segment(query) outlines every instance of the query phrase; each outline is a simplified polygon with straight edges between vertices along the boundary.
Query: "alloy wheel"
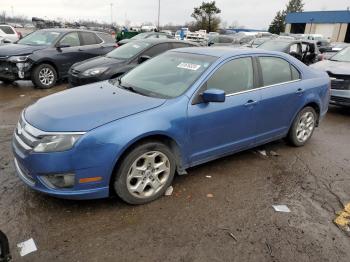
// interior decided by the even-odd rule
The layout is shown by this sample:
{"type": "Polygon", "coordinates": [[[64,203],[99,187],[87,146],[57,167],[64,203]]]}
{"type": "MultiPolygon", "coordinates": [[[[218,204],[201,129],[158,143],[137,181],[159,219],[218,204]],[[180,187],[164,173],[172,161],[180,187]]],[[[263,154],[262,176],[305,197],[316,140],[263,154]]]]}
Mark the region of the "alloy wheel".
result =
{"type": "Polygon", "coordinates": [[[42,84],[46,86],[50,86],[54,81],[55,75],[54,77],[54,73],[50,68],[44,67],[39,72],[39,80],[42,84]]]}
{"type": "Polygon", "coordinates": [[[297,140],[302,143],[303,143],[309,139],[312,133],[315,126],[315,117],[313,113],[308,111],[309,112],[305,112],[300,118],[297,126],[296,133],[297,140]]]}

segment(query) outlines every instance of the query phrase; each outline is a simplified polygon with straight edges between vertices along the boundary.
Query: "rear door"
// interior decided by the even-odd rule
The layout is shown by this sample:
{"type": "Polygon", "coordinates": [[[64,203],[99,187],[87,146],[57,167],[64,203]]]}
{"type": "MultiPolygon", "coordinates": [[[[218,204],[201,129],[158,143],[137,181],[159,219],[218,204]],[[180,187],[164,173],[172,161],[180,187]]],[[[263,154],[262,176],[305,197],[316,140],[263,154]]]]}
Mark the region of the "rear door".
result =
{"type": "Polygon", "coordinates": [[[298,109],[302,106],[304,91],[300,84],[301,76],[297,68],[284,59],[279,57],[269,56],[261,56],[259,59],[259,70],[261,78],[261,99],[257,111],[257,131],[259,135],[256,140],[259,142],[264,142],[286,134],[289,130],[290,124],[298,109]]]}
{"type": "Polygon", "coordinates": [[[253,145],[255,141],[256,131],[256,107],[260,99],[259,90],[255,90],[256,80],[254,71],[256,71],[251,57],[245,57],[231,60],[224,63],[212,74],[198,92],[194,100],[189,104],[188,111],[188,119],[191,153],[191,162],[194,164],[202,162],[229,152],[233,152],[253,145]],[[222,103],[205,103],[200,100],[200,94],[207,89],[219,89],[225,91],[226,95],[226,101],[222,103]]]}
{"type": "Polygon", "coordinates": [[[81,43],[81,47],[79,49],[81,53],[81,57],[83,61],[84,60],[101,55],[104,55],[105,53],[104,49],[102,45],[103,41],[101,38],[97,37],[95,33],[91,32],[79,32],[80,36],[81,43]]]}

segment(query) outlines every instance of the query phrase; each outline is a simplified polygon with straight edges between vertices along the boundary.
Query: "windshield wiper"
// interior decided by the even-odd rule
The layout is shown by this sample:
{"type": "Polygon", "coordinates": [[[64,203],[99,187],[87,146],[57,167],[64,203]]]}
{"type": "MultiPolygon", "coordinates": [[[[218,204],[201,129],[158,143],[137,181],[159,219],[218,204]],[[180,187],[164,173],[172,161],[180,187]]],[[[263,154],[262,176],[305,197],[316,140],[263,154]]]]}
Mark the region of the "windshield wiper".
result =
{"type": "Polygon", "coordinates": [[[122,88],[131,92],[143,95],[145,95],[145,94],[137,90],[133,87],[129,85],[122,84],[121,78],[117,78],[118,84],[118,86],[122,88]]]}

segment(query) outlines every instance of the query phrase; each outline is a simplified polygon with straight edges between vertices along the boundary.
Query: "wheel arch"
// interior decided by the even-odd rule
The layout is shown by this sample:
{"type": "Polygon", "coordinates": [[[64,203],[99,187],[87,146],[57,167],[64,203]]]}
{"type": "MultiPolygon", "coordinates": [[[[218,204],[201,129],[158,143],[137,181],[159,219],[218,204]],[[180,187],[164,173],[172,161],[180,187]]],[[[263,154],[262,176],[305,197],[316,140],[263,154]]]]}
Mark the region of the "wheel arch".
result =
{"type": "Polygon", "coordinates": [[[35,61],[33,64],[33,69],[38,66],[42,64],[48,64],[52,66],[55,70],[57,75],[57,80],[60,79],[60,75],[61,76],[57,65],[52,61],[51,60],[43,59],[44,60],[35,61]]]}

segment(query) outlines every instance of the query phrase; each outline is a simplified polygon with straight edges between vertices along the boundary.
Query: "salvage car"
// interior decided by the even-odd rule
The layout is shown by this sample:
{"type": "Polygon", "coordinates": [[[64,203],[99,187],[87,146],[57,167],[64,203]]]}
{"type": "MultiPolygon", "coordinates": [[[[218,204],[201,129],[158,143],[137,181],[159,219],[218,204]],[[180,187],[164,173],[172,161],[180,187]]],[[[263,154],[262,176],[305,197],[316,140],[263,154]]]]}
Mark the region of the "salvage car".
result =
{"type": "Polygon", "coordinates": [[[0,81],[7,82],[12,82],[18,80],[32,80],[36,87],[41,88],[50,88],[55,85],[57,80],[67,77],[69,68],[75,63],[84,60],[97,56],[106,54],[115,48],[114,38],[106,33],[82,30],[68,29],[44,29],[33,32],[14,44],[5,45],[0,47],[0,81]]]}
{"type": "Polygon", "coordinates": [[[337,42],[332,42],[327,48],[323,49],[323,54],[322,54],[324,59],[329,59],[338,52],[344,49],[345,48],[350,46],[350,44],[349,43],[337,42]]]}
{"type": "Polygon", "coordinates": [[[347,47],[333,56],[328,60],[324,60],[312,65],[315,68],[323,71],[328,73],[328,74],[331,79],[331,94],[330,103],[336,105],[341,106],[345,106],[350,107],[350,47],[347,47]]]}
{"type": "Polygon", "coordinates": [[[145,32],[143,33],[137,34],[137,35],[131,38],[121,40],[116,43],[120,46],[123,45],[132,41],[151,38],[169,39],[173,39],[175,38],[171,35],[165,33],[157,32],[145,32]]]}
{"type": "Polygon", "coordinates": [[[319,61],[320,57],[319,58],[320,53],[317,47],[317,43],[315,41],[307,40],[292,40],[279,38],[273,40],[267,41],[257,47],[266,50],[283,52],[289,54],[294,57],[301,61],[307,65],[309,65],[319,61]]]}
{"type": "Polygon", "coordinates": [[[302,146],[307,143],[328,109],[330,80],[326,73],[310,68],[291,56],[278,52],[272,52],[255,49],[241,49],[196,47],[170,50],[151,59],[118,78],[71,89],[42,98],[22,112],[12,141],[16,171],[23,182],[33,189],[57,197],[72,199],[84,199],[103,198],[115,193],[126,202],[132,204],[143,204],[159,198],[171,184],[175,174],[185,174],[188,168],[240,151],[286,137],[293,146],[302,146]]]}
{"type": "Polygon", "coordinates": [[[73,87],[99,81],[115,78],[125,73],[148,59],[173,48],[190,47],[196,46],[196,44],[188,42],[169,39],[161,39],[151,38],[149,39],[137,40],[126,44],[108,53],[104,56],[93,58],[73,65],[69,71],[69,87],[73,87]]]}
{"type": "Polygon", "coordinates": [[[15,28],[9,25],[5,24],[0,24],[0,37],[4,38],[7,42],[13,43],[19,40],[21,37],[20,33],[15,30],[15,28]]]}

